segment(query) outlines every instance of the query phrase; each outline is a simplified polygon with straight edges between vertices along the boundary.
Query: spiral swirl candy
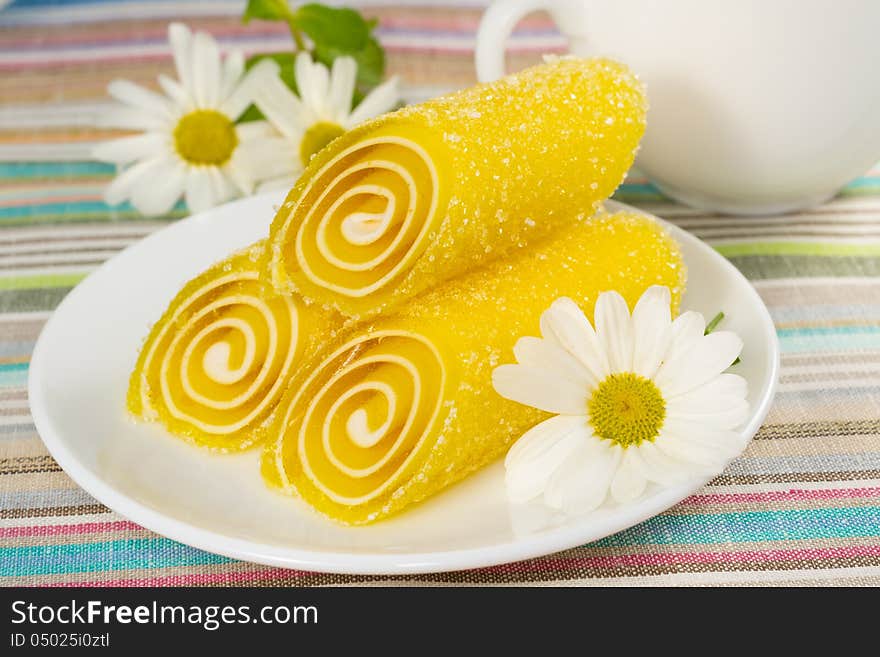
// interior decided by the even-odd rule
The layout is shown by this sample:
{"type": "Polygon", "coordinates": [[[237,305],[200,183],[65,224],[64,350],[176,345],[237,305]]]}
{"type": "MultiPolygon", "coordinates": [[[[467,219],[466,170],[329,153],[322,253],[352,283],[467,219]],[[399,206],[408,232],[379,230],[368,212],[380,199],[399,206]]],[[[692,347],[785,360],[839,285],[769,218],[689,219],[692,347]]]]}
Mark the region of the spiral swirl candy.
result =
{"type": "Polygon", "coordinates": [[[348,330],[306,367],[280,403],[272,429],[278,440],[264,452],[264,477],[296,493],[321,512],[344,523],[362,524],[387,516],[438,491],[499,457],[513,440],[548,414],[501,398],[491,387],[492,368],[509,357],[518,337],[538,334],[540,314],[559,296],[571,296],[590,317],[599,292],[617,289],[632,306],[650,284],[668,285],[676,308],[685,287],[685,270],[678,246],[655,221],[640,215],[621,213],[576,221],[549,240],[473,272],[412,300],[397,313],[348,330]]]}
{"type": "Polygon", "coordinates": [[[630,166],[645,126],[646,101],[641,83],[625,66],[605,59],[563,58],[539,65],[499,80],[406,108],[367,123],[332,142],[312,160],[278,212],[271,227],[267,266],[272,284],[282,291],[298,290],[302,295],[357,319],[372,316],[446,280],[527,243],[546,236],[580,216],[591,216],[600,201],[612,195],[630,166]]]}
{"type": "Polygon", "coordinates": [[[295,296],[279,296],[259,281],[259,264],[264,242],[224,259],[185,285],[153,327],[142,348],[130,381],[127,402],[129,410],[137,418],[159,421],[174,434],[222,451],[244,449],[263,437],[265,425],[299,363],[317,350],[321,339],[327,339],[342,323],[340,316],[315,307],[307,307],[295,296]]]}

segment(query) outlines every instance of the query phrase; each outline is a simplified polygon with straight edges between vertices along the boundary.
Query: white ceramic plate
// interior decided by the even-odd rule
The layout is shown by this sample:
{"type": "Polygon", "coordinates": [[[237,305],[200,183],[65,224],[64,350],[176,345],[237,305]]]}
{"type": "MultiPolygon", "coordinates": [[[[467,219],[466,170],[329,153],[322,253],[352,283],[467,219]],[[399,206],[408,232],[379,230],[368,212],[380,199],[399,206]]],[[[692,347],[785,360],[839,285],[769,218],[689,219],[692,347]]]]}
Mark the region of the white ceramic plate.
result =
{"type": "MultiPolygon", "coordinates": [[[[589,514],[569,518],[547,514],[539,506],[510,508],[505,501],[502,466],[499,462],[399,516],[369,527],[343,528],[315,514],[302,503],[265,489],[258,472],[258,451],[231,456],[210,454],[172,437],[157,427],[134,424],[123,409],[127,380],[143,338],[182,283],[233,250],[264,237],[281,195],[273,194],[244,199],[170,225],[109,260],[68,295],[49,320],[36,346],[30,366],[29,395],[35,425],[54,458],[79,485],[111,509],[160,534],[208,551],[265,564],[341,573],[417,573],[480,567],[547,554],[595,540],[631,526],[669,508],[705,483],[702,479],[673,489],[653,489],[639,502],[624,506],[607,506],[589,514]]],[[[753,414],[742,432],[748,439],[756,432],[768,410],[777,380],[778,348],[774,326],[758,294],[731,264],[694,236],[672,228],[683,249],[691,280],[683,307],[698,310],[710,317],[723,308],[730,315],[725,326],[739,333],[746,344],[737,371],[748,380],[753,414]]]]}

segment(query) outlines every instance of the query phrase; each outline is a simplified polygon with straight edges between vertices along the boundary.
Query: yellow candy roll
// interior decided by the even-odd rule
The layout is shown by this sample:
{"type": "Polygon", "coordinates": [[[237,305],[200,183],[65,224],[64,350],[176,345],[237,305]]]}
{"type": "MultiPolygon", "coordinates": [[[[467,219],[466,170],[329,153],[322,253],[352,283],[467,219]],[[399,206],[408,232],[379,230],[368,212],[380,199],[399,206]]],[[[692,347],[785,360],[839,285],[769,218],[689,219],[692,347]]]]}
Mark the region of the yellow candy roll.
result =
{"type": "Polygon", "coordinates": [[[128,410],[137,418],[161,422],[172,433],[208,447],[224,451],[244,449],[263,437],[267,421],[300,362],[314,354],[323,340],[342,324],[342,317],[321,309],[307,306],[296,296],[280,296],[259,280],[263,241],[218,263],[185,285],[149,333],[131,377],[127,399],[128,410]]]}
{"type": "Polygon", "coordinates": [[[539,65],[489,84],[483,84],[380,117],[338,138],[314,157],[278,212],[271,227],[267,266],[272,284],[282,291],[294,291],[349,316],[361,318],[373,315],[524,244],[551,234],[577,217],[592,215],[600,202],[612,194],[631,165],[645,126],[646,101],[642,85],[625,66],[605,59],[563,58],[539,65]]]}
{"type": "Polygon", "coordinates": [[[590,317],[600,292],[617,289],[632,307],[649,285],[668,285],[676,309],[685,286],[685,271],[678,245],[657,222],[637,214],[619,214],[579,220],[550,239],[446,284],[411,301],[398,313],[346,332],[327,350],[307,366],[280,404],[272,431],[279,438],[263,453],[266,480],[298,494],[323,514],[345,523],[363,524],[388,516],[438,491],[501,456],[514,439],[548,415],[544,412],[503,399],[491,387],[492,368],[513,358],[512,348],[519,337],[539,334],[539,317],[557,297],[570,296],[590,317]]]}

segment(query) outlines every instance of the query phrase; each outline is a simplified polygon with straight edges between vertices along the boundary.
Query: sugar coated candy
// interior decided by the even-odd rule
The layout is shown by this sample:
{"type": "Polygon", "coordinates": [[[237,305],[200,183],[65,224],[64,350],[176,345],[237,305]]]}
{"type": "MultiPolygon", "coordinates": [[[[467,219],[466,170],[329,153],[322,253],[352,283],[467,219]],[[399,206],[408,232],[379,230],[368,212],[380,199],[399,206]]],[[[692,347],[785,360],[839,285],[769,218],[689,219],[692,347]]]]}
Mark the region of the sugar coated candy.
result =
{"type": "Polygon", "coordinates": [[[307,307],[297,296],[280,296],[259,280],[259,267],[264,241],[220,261],[185,285],[150,331],[130,378],[127,400],[128,411],[138,419],[160,422],[172,433],[203,446],[222,451],[241,450],[264,438],[266,424],[300,362],[316,352],[342,323],[342,317],[314,306],[307,307]]]}
{"type": "Polygon", "coordinates": [[[545,412],[504,399],[491,386],[492,369],[511,358],[514,345],[521,336],[540,335],[539,318],[556,298],[570,296],[590,319],[599,293],[616,289],[632,307],[648,286],[659,284],[670,288],[675,312],[685,287],[685,268],[678,245],[657,222],[642,215],[623,213],[576,220],[551,238],[438,287],[410,301],[397,312],[347,329],[305,367],[279,405],[272,431],[275,442],[266,444],[263,469],[267,482],[297,494],[323,514],[347,524],[364,524],[390,515],[437,492],[501,456],[516,438],[548,416],[545,412]]]}
{"type": "Polygon", "coordinates": [[[549,235],[579,217],[592,216],[599,203],[613,193],[631,165],[645,127],[646,99],[642,84],[624,65],[605,59],[558,58],[488,84],[482,84],[374,119],[338,138],[314,157],[280,208],[271,227],[266,267],[273,285],[282,292],[297,291],[305,297],[355,318],[374,316],[439,283],[549,235]]]}

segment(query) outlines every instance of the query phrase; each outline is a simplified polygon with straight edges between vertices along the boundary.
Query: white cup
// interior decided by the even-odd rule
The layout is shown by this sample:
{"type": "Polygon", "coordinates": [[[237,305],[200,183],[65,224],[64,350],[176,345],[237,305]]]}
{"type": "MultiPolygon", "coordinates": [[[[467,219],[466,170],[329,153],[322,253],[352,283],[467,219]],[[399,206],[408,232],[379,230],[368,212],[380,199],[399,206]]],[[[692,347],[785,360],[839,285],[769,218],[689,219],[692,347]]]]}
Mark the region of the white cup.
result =
{"type": "Polygon", "coordinates": [[[548,10],[569,40],[571,53],[581,56],[607,55],[627,64],[646,82],[650,106],[647,131],[636,164],[665,194],[696,207],[732,214],[769,214],[796,210],[822,203],[880,159],[880,0],[496,0],[485,13],[477,38],[476,65],[479,79],[486,82],[504,75],[504,43],[519,19],[536,10],[548,10]]]}

